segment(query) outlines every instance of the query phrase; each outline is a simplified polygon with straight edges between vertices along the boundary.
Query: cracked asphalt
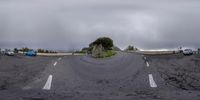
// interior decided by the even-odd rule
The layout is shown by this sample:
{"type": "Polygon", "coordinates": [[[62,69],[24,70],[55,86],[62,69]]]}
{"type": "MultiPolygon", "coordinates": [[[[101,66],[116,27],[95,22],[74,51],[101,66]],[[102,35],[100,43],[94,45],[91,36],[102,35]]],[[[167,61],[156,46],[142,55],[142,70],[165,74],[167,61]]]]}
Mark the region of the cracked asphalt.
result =
{"type": "Polygon", "coordinates": [[[183,54],[169,55],[158,55],[154,56],[144,55],[133,53],[118,52],[118,54],[110,58],[102,59],[96,59],[92,58],[88,55],[84,56],[72,56],[50,57],[44,57],[40,56],[34,57],[28,57],[21,55],[17,55],[13,57],[5,56],[0,56],[0,100],[200,100],[200,84],[199,80],[200,66],[200,55],[186,56],[181,55],[183,54]]]}

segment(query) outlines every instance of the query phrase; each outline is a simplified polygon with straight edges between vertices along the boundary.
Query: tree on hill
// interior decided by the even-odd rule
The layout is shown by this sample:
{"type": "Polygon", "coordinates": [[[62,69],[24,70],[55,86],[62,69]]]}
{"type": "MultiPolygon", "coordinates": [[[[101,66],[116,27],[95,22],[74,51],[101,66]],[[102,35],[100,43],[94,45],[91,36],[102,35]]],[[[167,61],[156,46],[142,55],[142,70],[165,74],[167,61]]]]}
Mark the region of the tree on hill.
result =
{"type": "Polygon", "coordinates": [[[92,47],[96,45],[102,45],[105,50],[112,50],[113,44],[113,40],[108,37],[101,37],[99,38],[90,44],[89,47],[92,47]]]}

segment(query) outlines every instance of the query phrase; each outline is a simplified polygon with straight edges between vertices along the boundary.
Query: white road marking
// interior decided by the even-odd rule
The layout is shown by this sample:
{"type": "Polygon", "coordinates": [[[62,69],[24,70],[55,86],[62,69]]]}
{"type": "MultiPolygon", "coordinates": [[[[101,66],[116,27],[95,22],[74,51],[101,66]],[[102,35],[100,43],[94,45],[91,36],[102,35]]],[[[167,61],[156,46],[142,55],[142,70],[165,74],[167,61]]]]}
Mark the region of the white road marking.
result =
{"type": "Polygon", "coordinates": [[[57,64],[57,62],[55,62],[54,65],[55,67],[57,64]]]}
{"type": "Polygon", "coordinates": [[[63,59],[61,58],[57,59],[59,60],[63,59]]]}
{"type": "Polygon", "coordinates": [[[152,74],[149,74],[149,79],[150,85],[152,88],[156,88],[157,86],[157,85],[154,80],[152,74]]]}
{"type": "Polygon", "coordinates": [[[146,60],[146,57],[143,58],[146,60]]]}
{"type": "Polygon", "coordinates": [[[150,66],[148,62],[146,62],[146,66],[149,67],[150,66]]]}
{"type": "Polygon", "coordinates": [[[52,77],[54,76],[50,75],[49,76],[45,85],[43,88],[45,90],[50,90],[51,89],[52,77]]]}

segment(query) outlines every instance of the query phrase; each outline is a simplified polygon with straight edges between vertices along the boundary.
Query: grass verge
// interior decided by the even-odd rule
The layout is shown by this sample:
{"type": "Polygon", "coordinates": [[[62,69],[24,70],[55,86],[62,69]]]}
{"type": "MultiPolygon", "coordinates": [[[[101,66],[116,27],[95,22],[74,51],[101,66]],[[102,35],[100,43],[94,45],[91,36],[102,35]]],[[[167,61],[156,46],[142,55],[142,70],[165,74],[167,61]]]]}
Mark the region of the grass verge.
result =
{"type": "Polygon", "coordinates": [[[107,50],[109,51],[104,51],[103,53],[103,57],[110,57],[115,55],[117,53],[113,50],[107,50]]]}

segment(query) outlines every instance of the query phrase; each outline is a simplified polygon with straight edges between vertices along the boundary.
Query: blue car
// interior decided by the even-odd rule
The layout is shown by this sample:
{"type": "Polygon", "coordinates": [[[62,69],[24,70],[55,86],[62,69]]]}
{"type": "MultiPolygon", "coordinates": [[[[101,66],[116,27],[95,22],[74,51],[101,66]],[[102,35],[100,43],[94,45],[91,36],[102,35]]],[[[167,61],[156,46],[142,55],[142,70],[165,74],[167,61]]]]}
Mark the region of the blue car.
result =
{"type": "Polygon", "coordinates": [[[35,51],[31,50],[29,51],[24,55],[29,56],[37,56],[37,53],[35,51]]]}

